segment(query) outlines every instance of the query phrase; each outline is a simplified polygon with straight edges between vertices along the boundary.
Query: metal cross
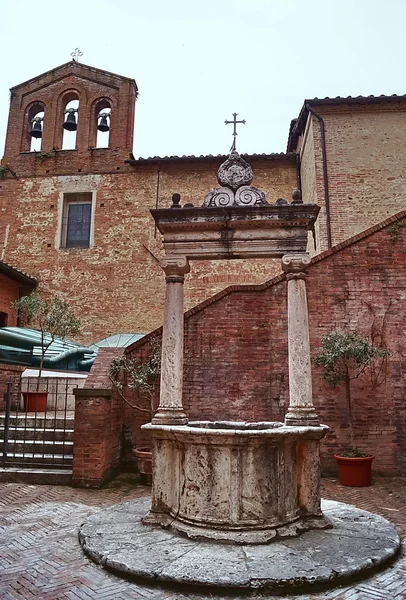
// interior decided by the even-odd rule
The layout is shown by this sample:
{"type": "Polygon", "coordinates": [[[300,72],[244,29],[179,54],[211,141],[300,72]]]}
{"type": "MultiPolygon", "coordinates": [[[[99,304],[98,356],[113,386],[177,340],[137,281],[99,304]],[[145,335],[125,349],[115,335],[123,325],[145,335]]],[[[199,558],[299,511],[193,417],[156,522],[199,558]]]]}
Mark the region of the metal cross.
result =
{"type": "Polygon", "coordinates": [[[236,136],[238,135],[236,129],[237,124],[244,124],[247,122],[244,120],[237,120],[237,117],[238,113],[232,113],[233,115],[233,120],[231,121],[225,120],[225,124],[233,124],[233,143],[230,150],[235,152],[236,148],[236,136]]]}
{"type": "Polygon", "coordinates": [[[79,61],[79,57],[83,56],[83,52],[81,52],[79,48],[76,48],[74,52],[71,53],[72,60],[76,62],[78,62],[79,61]]]}

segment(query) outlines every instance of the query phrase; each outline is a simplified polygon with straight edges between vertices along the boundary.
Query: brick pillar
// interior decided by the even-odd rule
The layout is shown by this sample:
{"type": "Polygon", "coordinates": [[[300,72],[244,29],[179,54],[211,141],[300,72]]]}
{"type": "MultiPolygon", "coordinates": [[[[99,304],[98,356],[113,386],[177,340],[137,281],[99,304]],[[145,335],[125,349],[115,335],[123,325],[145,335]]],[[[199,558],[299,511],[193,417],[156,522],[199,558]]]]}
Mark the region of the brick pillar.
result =
{"type": "Polygon", "coordinates": [[[122,420],[122,406],[120,400],[114,396],[111,389],[95,388],[76,388],[74,393],[76,399],[75,410],[74,451],[72,485],[78,487],[100,487],[105,481],[111,477],[119,466],[121,454],[122,420]]]}

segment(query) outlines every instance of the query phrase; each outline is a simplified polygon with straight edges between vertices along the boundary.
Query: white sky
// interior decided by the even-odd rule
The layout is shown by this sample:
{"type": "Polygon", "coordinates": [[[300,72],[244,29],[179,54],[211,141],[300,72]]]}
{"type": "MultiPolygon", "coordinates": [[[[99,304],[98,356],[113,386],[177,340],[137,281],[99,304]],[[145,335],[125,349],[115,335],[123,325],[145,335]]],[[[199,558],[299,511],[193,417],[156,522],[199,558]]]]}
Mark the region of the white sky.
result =
{"type": "Polygon", "coordinates": [[[77,46],[84,52],[80,62],[136,79],[141,94],[137,103],[134,148],[135,156],[206,154],[226,153],[230,148],[232,126],[223,124],[235,111],[248,122],[238,128],[237,149],[241,152],[285,152],[290,120],[298,115],[304,99],[313,97],[405,93],[405,48],[406,0],[238,0],[83,0],[79,4],[56,0],[43,0],[38,4],[28,0],[3,0],[0,23],[1,76],[0,83],[0,145],[3,149],[8,111],[9,88],[70,60],[70,54],[77,46]]]}

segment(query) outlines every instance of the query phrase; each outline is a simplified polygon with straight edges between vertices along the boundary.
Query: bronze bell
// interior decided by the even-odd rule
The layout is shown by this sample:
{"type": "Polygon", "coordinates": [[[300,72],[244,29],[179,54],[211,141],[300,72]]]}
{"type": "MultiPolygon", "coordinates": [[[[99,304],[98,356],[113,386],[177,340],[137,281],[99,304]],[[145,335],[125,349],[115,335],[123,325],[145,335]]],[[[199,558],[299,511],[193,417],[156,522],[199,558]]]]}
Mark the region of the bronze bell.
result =
{"type": "Polygon", "coordinates": [[[42,138],[42,128],[41,121],[39,120],[33,120],[30,131],[29,130],[29,135],[34,138],[42,138]]]}
{"type": "Polygon", "coordinates": [[[66,121],[63,124],[63,128],[69,131],[76,131],[77,127],[76,118],[74,113],[74,109],[69,109],[67,113],[66,121]]]}
{"type": "Polygon", "coordinates": [[[102,132],[105,132],[109,131],[109,126],[107,120],[107,115],[101,115],[100,117],[101,119],[97,127],[98,130],[102,132]]]}

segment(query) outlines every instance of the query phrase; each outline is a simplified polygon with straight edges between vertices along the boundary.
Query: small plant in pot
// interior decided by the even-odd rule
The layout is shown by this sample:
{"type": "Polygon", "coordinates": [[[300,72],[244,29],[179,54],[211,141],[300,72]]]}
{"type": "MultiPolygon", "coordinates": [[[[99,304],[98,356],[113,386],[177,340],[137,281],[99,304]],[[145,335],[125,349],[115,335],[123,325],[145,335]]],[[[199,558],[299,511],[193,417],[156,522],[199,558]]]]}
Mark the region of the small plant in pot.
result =
{"type": "Polygon", "coordinates": [[[41,378],[46,352],[57,337],[65,339],[73,337],[80,333],[81,326],[81,322],[74,314],[68,303],[61,297],[57,296],[53,296],[49,298],[44,298],[37,292],[33,292],[12,303],[12,309],[17,310],[21,321],[26,326],[30,326],[40,331],[41,337],[41,354],[36,388],[36,392],[23,392],[24,403],[24,407],[27,412],[44,412],[46,409],[47,393],[39,391],[41,378]]]}
{"type": "Polygon", "coordinates": [[[324,368],[322,377],[326,383],[335,388],[340,385],[344,385],[349,432],[349,447],[335,456],[339,470],[340,484],[360,487],[370,485],[372,461],[375,457],[359,450],[356,445],[353,410],[353,399],[351,393],[351,381],[362,376],[366,370],[374,361],[388,357],[391,353],[385,348],[374,346],[368,338],[364,337],[357,331],[342,333],[335,331],[322,336],[321,345],[313,359],[314,363],[324,368]]]}
{"type": "MultiPolygon", "coordinates": [[[[150,422],[157,408],[155,405],[156,397],[156,391],[161,371],[161,346],[158,338],[154,337],[150,341],[150,348],[148,357],[143,360],[139,358],[133,358],[129,357],[124,354],[114,359],[110,366],[109,376],[115,388],[123,400],[132,408],[145,414],[150,422]],[[125,393],[126,389],[133,391],[137,396],[139,403],[135,404],[128,399],[125,393]]],[[[152,478],[152,453],[150,447],[144,446],[133,449],[133,453],[136,459],[138,469],[141,475],[141,479],[142,483],[151,484],[152,478]]]]}

